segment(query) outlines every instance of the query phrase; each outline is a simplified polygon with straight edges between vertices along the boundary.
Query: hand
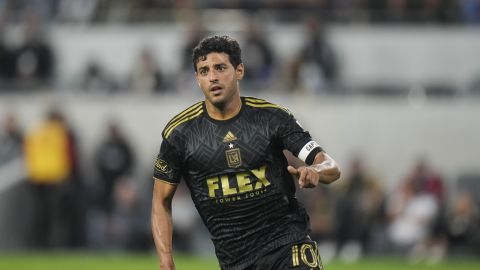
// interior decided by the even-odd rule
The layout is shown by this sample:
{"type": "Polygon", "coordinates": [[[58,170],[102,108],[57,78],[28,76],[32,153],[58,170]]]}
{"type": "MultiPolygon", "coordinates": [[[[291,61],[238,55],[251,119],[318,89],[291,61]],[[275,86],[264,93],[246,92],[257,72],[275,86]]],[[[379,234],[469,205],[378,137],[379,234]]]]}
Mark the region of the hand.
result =
{"type": "Polygon", "coordinates": [[[308,167],[304,166],[302,166],[296,169],[292,166],[288,166],[287,169],[289,173],[298,178],[298,180],[300,188],[313,188],[317,186],[319,182],[320,178],[320,176],[315,169],[309,166],[308,167]]]}

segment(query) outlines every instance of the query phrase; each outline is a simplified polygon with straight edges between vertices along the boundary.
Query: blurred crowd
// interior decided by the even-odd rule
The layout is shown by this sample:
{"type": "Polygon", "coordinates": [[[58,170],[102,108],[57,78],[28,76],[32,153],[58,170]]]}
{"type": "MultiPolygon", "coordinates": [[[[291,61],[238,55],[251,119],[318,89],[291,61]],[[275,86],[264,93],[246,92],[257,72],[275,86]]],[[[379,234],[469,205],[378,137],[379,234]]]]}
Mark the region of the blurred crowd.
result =
{"type": "MultiPolygon", "coordinates": [[[[42,121],[24,132],[18,122],[16,115],[12,113],[7,114],[3,122],[0,140],[0,167],[3,172],[18,169],[11,164],[20,159],[24,165],[25,174],[8,186],[2,186],[0,193],[7,194],[27,194],[22,198],[10,198],[10,202],[16,209],[11,212],[24,214],[18,217],[1,221],[8,224],[7,229],[13,230],[19,239],[12,239],[23,248],[40,249],[63,248],[79,248],[84,247],[112,249],[147,249],[151,247],[149,220],[149,205],[141,205],[140,195],[145,198],[147,194],[139,194],[134,172],[136,158],[131,145],[116,121],[111,120],[107,123],[104,138],[100,138],[94,154],[91,158],[94,165],[93,174],[83,174],[80,168],[81,156],[76,133],[60,109],[52,108],[42,121]],[[29,224],[23,231],[19,224],[29,224]]],[[[10,174],[0,174],[2,181],[7,181],[10,174]]]]}
{"type": "Polygon", "coordinates": [[[261,0],[257,1],[193,0],[174,1],[170,0],[127,0],[123,1],[101,0],[84,0],[80,1],[68,0],[1,0],[0,9],[10,21],[18,20],[24,11],[36,10],[45,21],[73,22],[78,23],[99,23],[115,21],[136,22],[163,21],[170,21],[178,19],[183,11],[191,9],[236,9],[251,12],[266,10],[274,10],[276,19],[287,20],[298,20],[305,12],[319,14],[329,21],[344,22],[388,23],[393,22],[426,23],[476,23],[480,22],[479,2],[475,0],[343,0],[339,1],[329,0],[261,0]]]}
{"type": "MultiPolygon", "coordinates": [[[[240,40],[246,67],[246,74],[243,82],[245,91],[256,91],[267,90],[272,88],[291,91],[300,90],[310,92],[330,91],[336,87],[339,76],[339,68],[336,53],[328,41],[323,28],[323,24],[313,17],[304,20],[305,41],[289,63],[280,63],[277,52],[273,49],[261,23],[253,17],[246,24],[240,40]]],[[[181,67],[174,76],[167,76],[153,48],[147,45],[141,48],[129,73],[118,76],[111,75],[110,68],[94,57],[88,61],[82,71],[73,79],[65,83],[62,87],[93,94],[133,93],[139,95],[160,94],[170,92],[178,92],[184,89],[190,89],[194,76],[191,60],[192,49],[200,40],[209,33],[199,21],[193,20],[188,25],[187,37],[180,54],[181,67]]],[[[12,46],[2,34],[2,22],[0,18],[0,92],[15,93],[57,89],[60,81],[66,79],[57,77],[55,44],[49,42],[47,28],[43,26],[38,14],[28,13],[21,23],[21,41],[12,46]]]]}
{"type": "MultiPolygon", "coordinates": [[[[154,94],[181,91],[192,86],[187,83],[192,81],[191,50],[200,39],[211,32],[203,25],[202,12],[208,9],[235,9],[243,14],[245,26],[238,32],[247,70],[243,89],[249,91],[274,90],[338,93],[345,93],[342,83],[342,69],[336,49],[331,45],[328,35],[328,24],[350,20],[367,23],[398,22],[405,24],[424,22],[428,24],[449,23],[474,24],[480,21],[480,2],[475,0],[435,0],[413,1],[409,0],[287,1],[164,1],[157,0],[129,1],[87,0],[82,1],[60,0],[0,0],[0,92],[43,89],[49,90],[78,89],[91,93],[109,94],[123,92],[130,92],[138,94],[154,94]],[[112,75],[111,68],[94,57],[73,78],[58,78],[58,50],[49,37],[49,27],[56,24],[68,25],[69,22],[75,25],[89,24],[96,25],[109,22],[133,24],[137,21],[144,22],[157,22],[155,15],[186,26],[185,41],[181,50],[181,70],[165,70],[169,65],[162,62],[155,47],[146,45],[137,52],[137,60],[126,74],[112,75]],[[286,62],[279,56],[265,27],[265,20],[279,22],[303,22],[303,43],[286,62]],[[6,29],[13,25],[20,29],[14,43],[6,33],[6,29]],[[297,18],[285,18],[293,15],[298,11],[297,18]],[[283,10],[285,15],[274,15],[283,10]],[[268,15],[262,14],[262,10],[268,10],[268,15]]],[[[436,93],[454,95],[456,90],[443,85],[436,93]]],[[[374,89],[370,87],[368,91],[391,93],[390,89],[374,89]]],[[[480,84],[476,81],[471,84],[472,91],[478,91],[480,84]]]]}
{"type": "MultiPolygon", "coordinates": [[[[151,181],[146,181],[148,187],[142,188],[138,179],[139,175],[149,176],[150,172],[135,173],[137,161],[135,146],[129,139],[119,122],[111,120],[105,123],[106,130],[103,137],[98,139],[93,156],[81,158],[75,131],[62,111],[53,107],[41,122],[24,131],[15,114],[10,113],[3,120],[0,141],[0,168],[7,168],[16,158],[24,160],[26,174],[23,179],[0,193],[17,193],[21,190],[26,196],[10,199],[11,211],[26,213],[20,217],[5,220],[15,230],[21,230],[18,224],[28,224],[24,232],[19,232],[16,237],[20,238],[21,248],[41,249],[60,248],[83,248],[107,250],[151,250],[153,246],[151,237],[149,216],[151,192],[151,181]],[[93,168],[80,170],[81,163],[91,159],[93,168]],[[86,171],[94,171],[89,176],[81,173],[86,171]]],[[[299,190],[298,197],[309,211],[311,219],[312,237],[320,243],[323,255],[327,258],[337,256],[343,260],[352,261],[369,254],[403,254],[413,262],[438,263],[448,255],[468,256],[480,253],[480,191],[477,187],[478,176],[448,182],[425,158],[419,158],[394,188],[387,190],[380,171],[373,172],[365,158],[357,155],[351,155],[351,165],[345,164],[342,177],[337,183],[329,186],[324,185],[312,190],[299,190]]],[[[186,186],[182,182],[174,199],[174,245],[178,251],[191,252],[201,252],[208,237],[193,206],[186,186]]],[[[297,166],[299,161],[286,152],[287,160],[297,166]]]]}

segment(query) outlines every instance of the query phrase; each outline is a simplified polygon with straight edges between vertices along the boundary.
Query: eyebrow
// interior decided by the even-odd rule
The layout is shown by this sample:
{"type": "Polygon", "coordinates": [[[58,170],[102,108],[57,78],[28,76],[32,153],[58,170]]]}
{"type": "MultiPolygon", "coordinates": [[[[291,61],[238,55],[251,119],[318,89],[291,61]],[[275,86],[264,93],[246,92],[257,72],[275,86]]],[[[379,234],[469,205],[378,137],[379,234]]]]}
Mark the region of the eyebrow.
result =
{"type": "Polygon", "coordinates": [[[223,67],[228,65],[224,63],[220,63],[218,64],[214,64],[214,67],[223,67]]]}
{"type": "MultiPolygon", "coordinates": [[[[222,67],[226,67],[228,65],[225,63],[220,63],[212,65],[214,66],[214,68],[222,67]]],[[[209,66],[207,65],[203,66],[202,66],[198,68],[198,72],[199,71],[209,70],[209,66]]]]}

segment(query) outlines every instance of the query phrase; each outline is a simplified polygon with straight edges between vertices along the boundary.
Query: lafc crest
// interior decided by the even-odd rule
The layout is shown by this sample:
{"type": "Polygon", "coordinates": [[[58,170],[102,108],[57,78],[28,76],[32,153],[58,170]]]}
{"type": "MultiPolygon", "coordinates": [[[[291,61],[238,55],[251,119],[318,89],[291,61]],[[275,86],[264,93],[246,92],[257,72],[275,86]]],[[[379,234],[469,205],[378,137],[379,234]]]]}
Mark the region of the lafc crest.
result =
{"type": "Polygon", "coordinates": [[[236,168],[240,166],[242,162],[240,150],[239,148],[235,148],[233,149],[228,150],[224,153],[226,153],[226,157],[227,161],[229,167],[234,168],[236,168]]]}

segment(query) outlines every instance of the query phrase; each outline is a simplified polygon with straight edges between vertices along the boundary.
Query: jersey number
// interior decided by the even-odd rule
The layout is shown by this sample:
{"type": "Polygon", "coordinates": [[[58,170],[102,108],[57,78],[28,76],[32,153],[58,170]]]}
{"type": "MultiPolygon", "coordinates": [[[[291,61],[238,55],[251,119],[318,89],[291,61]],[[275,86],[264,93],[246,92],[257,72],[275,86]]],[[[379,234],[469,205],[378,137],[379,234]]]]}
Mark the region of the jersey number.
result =
{"type": "Polygon", "coordinates": [[[318,267],[320,268],[318,269],[323,269],[320,259],[320,256],[317,247],[307,243],[299,245],[293,245],[292,248],[292,265],[295,267],[300,266],[300,260],[306,265],[313,268],[318,267]]]}

